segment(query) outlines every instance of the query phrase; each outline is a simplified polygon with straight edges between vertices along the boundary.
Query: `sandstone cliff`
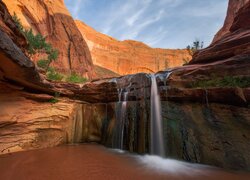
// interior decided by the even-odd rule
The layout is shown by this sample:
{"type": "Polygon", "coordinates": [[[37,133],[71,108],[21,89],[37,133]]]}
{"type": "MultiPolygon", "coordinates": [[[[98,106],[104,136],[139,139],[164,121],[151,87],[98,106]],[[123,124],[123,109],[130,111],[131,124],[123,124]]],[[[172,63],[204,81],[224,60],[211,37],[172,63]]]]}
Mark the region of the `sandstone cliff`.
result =
{"type": "Polygon", "coordinates": [[[25,28],[31,28],[37,33],[44,35],[49,42],[56,48],[59,50],[59,57],[57,61],[53,64],[58,70],[65,73],[76,72],[86,77],[91,79],[95,75],[92,61],[90,53],[86,43],[83,38],[76,26],[73,19],[68,11],[65,6],[63,0],[52,1],[50,0],[4,0],[4,1],[12,15],[15,12],[20,19],[25,28]]]}
{"type": "Polygon", "coordinates": [[[92,58],[94,64],[111,70],[121,75],[132,74],[140,72],[144,72],[149,73],[155,72],[169,68],[183,65],[186,61],[192,59],[186,50],[183,50],[157,49],[159,48],[154,49],[140,42],[129,40],[123,41],[119,41],[113,38],[98,32],[93,29],[82,22],[77,20],[76,24],[81,32],[88,45],[91,52],[92,58]]]}
{"type": "Polygon", "coordinates": [[[68,141],[67,137],[70,136],[72,120],[71,112],[74,110],[74,104],[70,103],[63,103],[54,106],[48,102],[54,96],[45,95],[41,95],[26,93],[24,89],[31,91],[50,91],[51,85],[45,83],[40,76],[35,67],[34,64],[23,52],[27,44],[26,40],[16,27],[5,5],[0,0],[0,103],[0,150],[0,154],[17,151],[38,148],[54,146],[68,141]]]}
{"type": "Polygon", "coordinates": [[[213,42],[215,42],[220,39],[226,34],[229,33],[229,30],[235,18],[237,13],[241,7],[242,7],[248,2],[250,1],[248,0],[229,0],[228,8],[227,13],[226,19],[225,19],[223,27],[220,30],[215,36],[213,40],[213,42]]]}
{"type": "MultiPolygon", "coordinates": [[[[148,153],[150,141],[150,113],[151,79],[147,74],[143,73],[105,80],[93,81],[82,86],[63,83],[48,83],[40,77],[34,65],[22,50],[26,43],[24,37],[18,33],[5,6],[0,2],[0,109],[4,110],[0,112],[0,154],[24,150],[48,147],[71,142],[95,142],[103,144],[109,147],[114,147],[117,129],[123,123],[124,135],[123,148],[131,152],[148,153]],[[126,111],[123,115],[125,121],[121,121],[121,104],[117,101],[122,101],[126,97],[126,111]],[[48,102],[52,97],[49,93],[53,94],[55,92],[60,92],[59,102],[55,103],[48,102]]],[[[219,40],[206,49],[200,51],[189,65],[168,70],[157,73],[156,77],[162,104],[162,114],[166,151],[169,157],[197,163],[203,163],[231,169],[250,170],[250,130],[249,108],[250,96],[249,82],[244,87],[230,86],[217,87],[212,86],[202,87],[193,85],[199,81],[209,81],[228,76],[249,78],[250,71],[249,32],[250,27],[248,23],[250,15],[250,3],[247,3],[237,14],[230,28],[230,33],[219,40]]],[[[130,41],[126,44],[137,44],[137,47],[146,48],[144,44],[130,41]]]]}
{"type": "Polygon", "coordinates": [[[221,36],[218,40],[213,43],[208,47],[196,53],[193,59],[190,63],[190,64],[201,63],[206,63],[215,61],[219,61],[223,60],[239,55],[239,56],[250,53],[250,32],[249,25],[250,9],[250,1],[247,2],[242,8],[238,10],[236,14],[230,14],[230,9],[231,9],[236,5],[240,5],[242,1],[239,1],[239,2],[235,4],[230,1],[229,7],[229,13],[226,19],[230,19],[230,17],[234,17],[228,28],[228,32],[223,36],[221,36]],[[233,7],[230,6],[231,4],[233,7]]]}

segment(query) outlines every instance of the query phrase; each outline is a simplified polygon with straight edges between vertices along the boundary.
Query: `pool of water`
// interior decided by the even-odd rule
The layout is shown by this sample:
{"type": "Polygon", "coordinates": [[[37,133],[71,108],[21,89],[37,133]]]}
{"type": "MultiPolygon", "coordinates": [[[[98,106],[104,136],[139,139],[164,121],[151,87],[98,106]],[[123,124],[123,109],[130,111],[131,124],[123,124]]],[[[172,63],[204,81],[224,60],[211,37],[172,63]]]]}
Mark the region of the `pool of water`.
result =
{"type": "Polygon", "coordinates": [[[62,180],[67,179],[71,180],[84,179],[115,179],[119,180],[126,179],[142,179],[144,180],[151,179],[155,180],[160,179],[181,179],[213,180],[215,179],[238,180],[250,179],[250,174],[233,172],[228,172],[208,166],[196,164],[187,163],[175,160],[161,158],[157,156],[144,155],[144,156],[130,154],[124,151],[108,149],[102,146],[96,145],[89,145],[73,145],[63,146],[45,149],[14,153],[0,156],[0,179],[7,180],[25,180],[34,179],[38,180],[42,179],[55,180],[62,180]]]}

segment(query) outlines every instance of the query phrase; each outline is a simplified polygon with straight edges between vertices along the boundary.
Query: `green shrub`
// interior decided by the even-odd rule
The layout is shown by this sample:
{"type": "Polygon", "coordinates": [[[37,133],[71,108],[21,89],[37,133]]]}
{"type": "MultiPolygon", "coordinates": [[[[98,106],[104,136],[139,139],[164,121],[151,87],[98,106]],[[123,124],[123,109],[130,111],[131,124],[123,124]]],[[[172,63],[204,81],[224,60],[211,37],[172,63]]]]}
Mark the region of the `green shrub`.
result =
{"type": "Polygon", "coordinates": [[[23,32],[24,30],[24,29],[19,18],[18,17],[14,11],[14,14],[12,18],[20,32],[23,32]]]}
{"type": "Polygon", "coordinates": [[[37,61],[41,64],[36,64],[40,67],[48,71],[50,64],[58,58],[58,50],[53,48],[52,45],[46,42],[46,38],[44,37],[40,34],[34,34],[32,29],[26,30],[23,27],[20,20],[17,16],[15,12],[13,17],[12,17],[16,25],[19,30],[26,38],[28,43],[28,47],[27,49],[29,54],[32,55],[36,54],[37,53],[46,53],[48,58],[42,61],[37,61]],[[46,67],[45,68],[45,63],[48,66],[46,67]]]}
{"type": "Polygon", "coordinates": [[[59,54],[58,50],[56,49],[52,49],[54,48],[50,49],[51,50],[47,51],[48,57],[49,62],[51,62],[57,59],[59,54]]]}
{"type": "Polygon", "coordinates": [[[243,88],[250,87],[250,77],[237,77],[228,76],[224,77],[221,81],[220,86],[221,86],[224,87],[222,86],[237,87],[241,87],[243,88]]]}
{"type": "Polygon", "coordinates": [[[71,75],[66,78],[66,82],[77,83],[83,83],[87,81],[87,79],[76,74],[77,73],[72,73],[71,75]]]}
{"type": "Polygon", "coordinates": [[[42,50],[49,45],[46,42],[45,37],[44,37],[40,34],[34,35],[36,34],[34,34],[32,29],[29,30],[24,30],[24,32],[23,32],[28,42],[28,50],[29,54],[31,54],[32,55],[37,53],[37,51],[42,50]]]}
{"type": "Polygon", "coordinates": [[[201,80],[193,83],[192,86],[193,87],[207,88],[210,87],[238,87],[243,88],[250,87],[250,77],[238,77],[230,76],[226,76],[222,78],[214,77],[212,79],[208,80],[201,80]]]}
{"type": "Polygon", "coordinates": [[[58,103],[59,101],[58,97],[59,98],[60,97],[60,93],[59,92],[55,92],[54,97],[49,100],[48,102],[53,103],[58,103]]]}
{"type": "Polygon", "coordinates": [[[55,98],[52,98],[48,101],[51,103],[58,103],[59,101],[59,100],[55,98]]]}
{"type": "Polygon", "coordinates": [[[37,63],[38,67],[39,67],[45,70],[47,69],[49,65],[49,61],[44,59],[40,59],[42,60],[38,60],[37,63]]]}
{"type": "Polygon", "coordinates": [[[63,75],[57,72],[54,68],[50,67],[49,66],[47,73],[46,72],[47,78],[47,79],[57,81],[61,81],[63,79],[63,75]]]}

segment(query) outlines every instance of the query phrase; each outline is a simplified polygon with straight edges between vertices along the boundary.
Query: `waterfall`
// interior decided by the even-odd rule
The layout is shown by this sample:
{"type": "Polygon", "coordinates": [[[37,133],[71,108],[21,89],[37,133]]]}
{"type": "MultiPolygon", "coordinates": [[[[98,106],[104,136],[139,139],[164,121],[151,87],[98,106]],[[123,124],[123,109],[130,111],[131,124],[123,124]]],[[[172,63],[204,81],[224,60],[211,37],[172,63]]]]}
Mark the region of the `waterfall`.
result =
{"type": "Polygon", "coordinates": [[[127,102],[128,92],[125,92],[124,95],[124,101],[122,102],[121,117],[122,118],[121,121],[121,127],[122,125],[121,130],[121,148],[119,149],[123,149],[123,145],[124,133],[124,126],[126,119],[126,114],[127,102]]]}
{"type": "Polygon", "coordinates": [[[164,157],[165,155],[164,145],[163,136],[163,131],[161,111],[161,106],[160,97],[159,93],[156,79],[155,75],[152,75],[151,78],[152,83],[151,86],[151,148],[150,150],[152,155],[158,155],[164,157]]]}
{"type": "Polygon", "coordinates": [[[118,91],[119,101],[117,105],[118,106],[116,112],[117,121],[116,121],[114,137],[113,144],[113,148],[119,149],[123,149],[124,130],[124,126],[126,119],[126,110],[127,106],[128,92],[122,92],[124,91],[123,89],[119,89],[118,91]],[[122,94],[123,96],[123,101],[122,98],[122,94]]]}
{"type": "Polygon", "coordinates": [[[83,105],[81,104],[79,104],[75,114],[73,124],[73,128],[72,133],[73,131],[72,138],[72,143],[81,143],[83,140],[83,105]]]}

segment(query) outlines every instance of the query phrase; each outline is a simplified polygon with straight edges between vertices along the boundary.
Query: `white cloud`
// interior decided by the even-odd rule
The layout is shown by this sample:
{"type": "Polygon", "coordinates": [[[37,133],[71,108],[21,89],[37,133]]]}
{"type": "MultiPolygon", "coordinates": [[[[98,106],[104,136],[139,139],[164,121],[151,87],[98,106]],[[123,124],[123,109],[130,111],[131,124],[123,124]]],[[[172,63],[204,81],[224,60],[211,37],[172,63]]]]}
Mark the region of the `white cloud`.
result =
{"type": "Polygon", "coordinates": [[[157,22],[157,21],[161,20],[162,16],[163,18],[165,14],[165,11],[164,10],[160,10],[156,15],[152,15],[146,19],[141,21],[141,22],[135,25],[133,26],[135,27],[130,28],[129,33],[125,33],[120,36],[120,39],[124,40],[127,39],[134,39],[138,36],[141,31],[142,31],[148,26],[152,24],[157,22]]]}
{"type": "Polygon", "coordinates": [[[192,8],[192,6],[185,9],[180,13],[180,15],[194,17],[204,18],[209,17],[217,17],[225,14],[226,10],[227,2],[225,1],[220,1],[215,4],[217,5],[215,5],[212,3],[207,3],[207,5],[206,6],[196,5],[198,6],[194,5],[192,8]]]}
{"type": "Polygon", "coordinates": [[[200,38],[206,42],[209,42],[218,29],[222,26],[226,11],[228,0],[211,0],[207,1],[195,0],[127,0],[73,0],[65,0],[74,18],[82,19],[85,23],[95,28],[96,30],[114,37],[120,40],[131,39],[142,41],[155,47],[174,48],[180,48],[184,47],[196,37],[200,38]]]}
{"type": "Polygon", "coordinates": [[[130,17],[126,19],[126,21],[129,26],[133,26],[134,24],[145,11],[145,8],[144,8],[140,10],[130,17]]]}
{"type": "Polygon", "coordinates": [[[144,38],[144,42],[149,45],[151,46],[155,46],[157,44],[161,41],[165,39],[166,35],[168,32],[162,25],[158,30],[152,33],[151,34],[144,38]]]}
{"type": "Polygon", "coordinates": [[[84,7],[88,0],[76,0],[72,8],[72,14],[74,18],[79,18],[79,14],[81,9],[84,7]]]}

